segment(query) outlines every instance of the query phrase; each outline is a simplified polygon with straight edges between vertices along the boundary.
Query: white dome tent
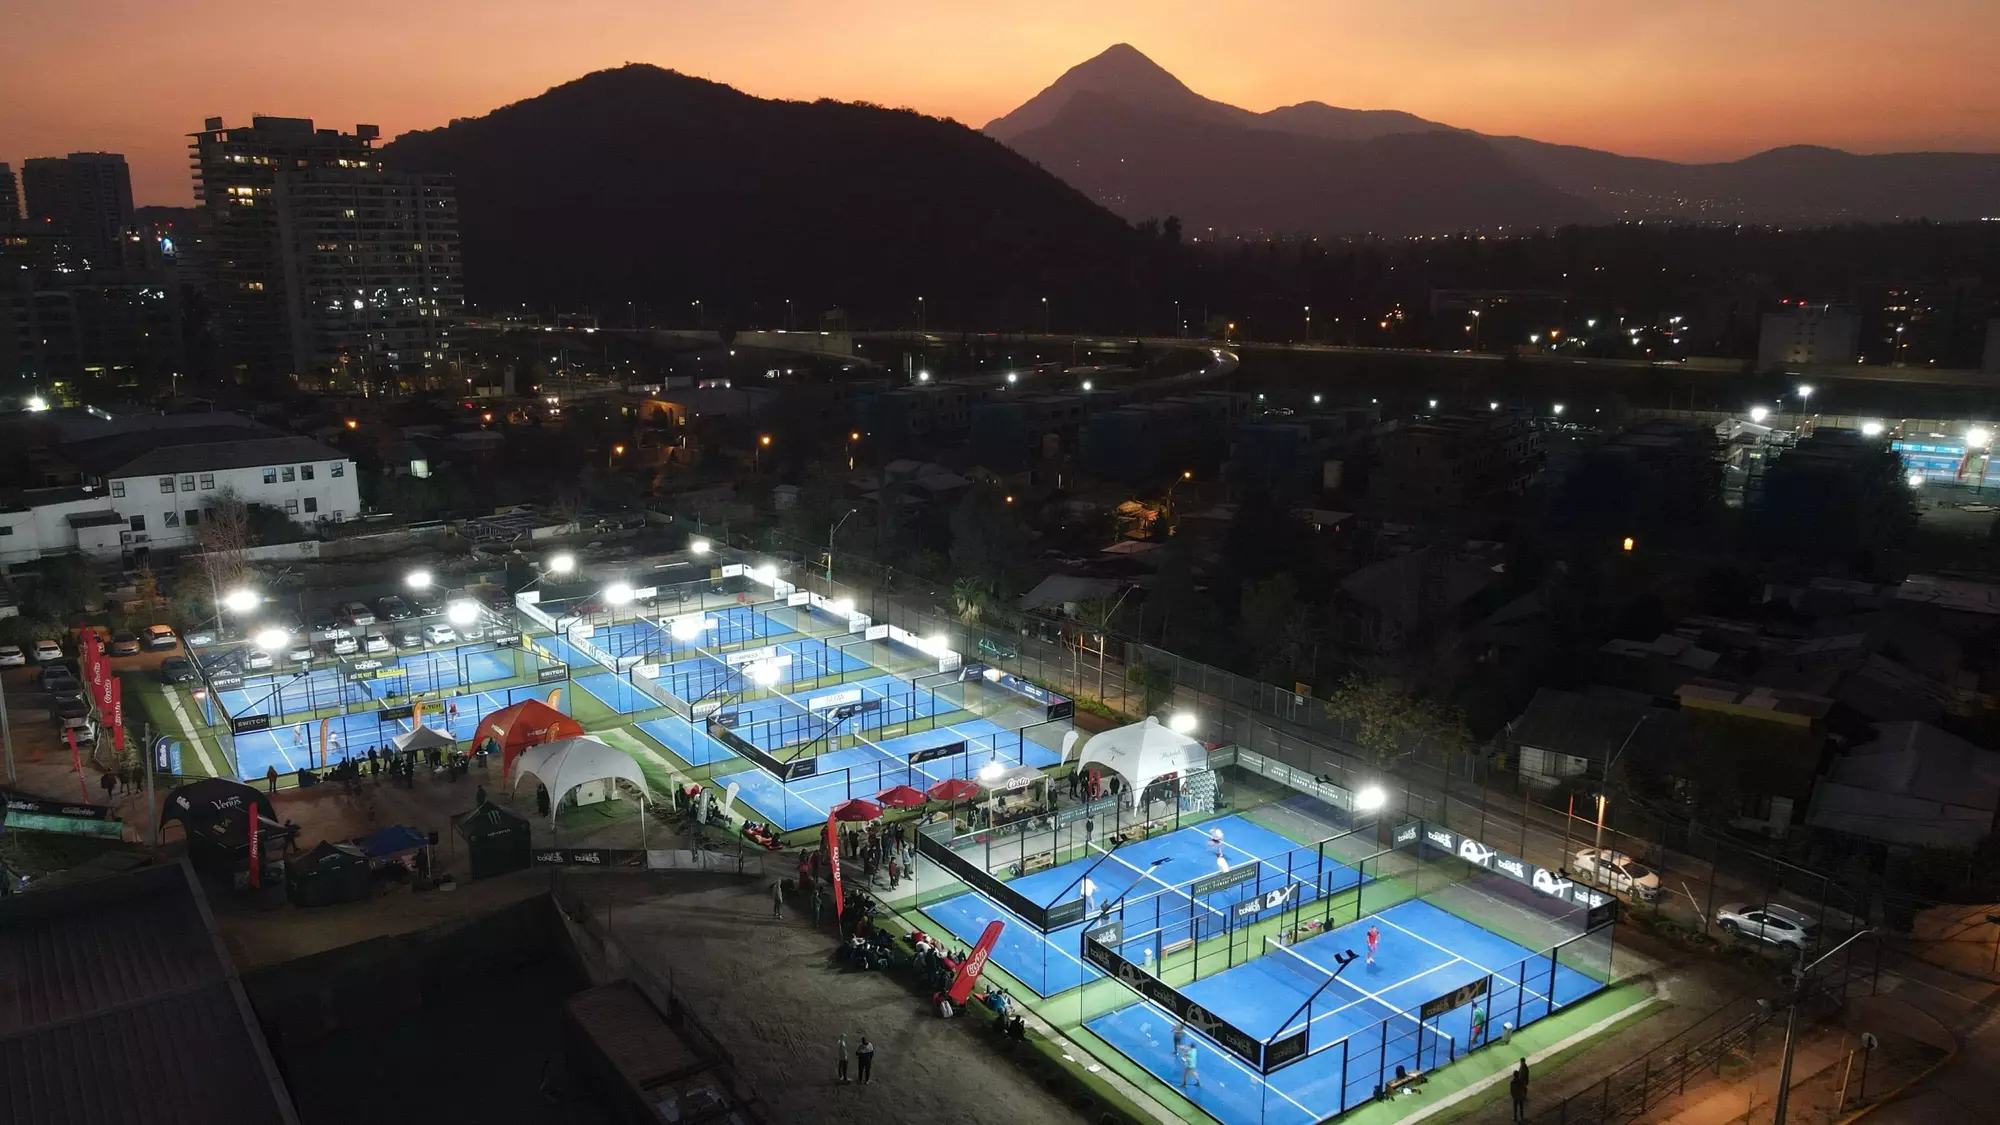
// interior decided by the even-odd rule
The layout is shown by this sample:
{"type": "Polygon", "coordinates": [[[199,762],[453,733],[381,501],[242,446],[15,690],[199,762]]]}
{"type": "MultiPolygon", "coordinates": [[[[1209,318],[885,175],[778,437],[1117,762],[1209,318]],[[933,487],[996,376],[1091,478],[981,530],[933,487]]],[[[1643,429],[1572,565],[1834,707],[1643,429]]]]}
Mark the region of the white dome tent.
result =
{"type": "Polygon", "coordinates": [[[1207,750],[1199,740],[1171,729],[1153,716],[1143,721],[1096,734],[1084,743],[1078,762],[1079,770],[1093,766],[1122,778],[1129,792],[1137,794],[1154,781],[1169,774],[1186,775],[1207,769],[1207,750]]]}
{"type": "Polygon", "coordinates": [[[454,746],[457,740],[451,736],[449,732],[436,727],[418,726],[396,737],[392,741],[396,751],[421,751],[437,748],[448,748],[454,746]]]}
{"type": "Polygon", "coordinates": [[[522,778],[532,773],[548,788],[550,797],[549,823],[552,830],[564,798],[577,788],[599,780],[624,779],[639,792],[641,805],[640,829],[642,849],[644,845],[645,808],[648,786],[642,770],[632,757],[593,737],[584,736],[557,740],[535,745],[522,752],[516,763],[512,787],[517,790],[522,778]]]}

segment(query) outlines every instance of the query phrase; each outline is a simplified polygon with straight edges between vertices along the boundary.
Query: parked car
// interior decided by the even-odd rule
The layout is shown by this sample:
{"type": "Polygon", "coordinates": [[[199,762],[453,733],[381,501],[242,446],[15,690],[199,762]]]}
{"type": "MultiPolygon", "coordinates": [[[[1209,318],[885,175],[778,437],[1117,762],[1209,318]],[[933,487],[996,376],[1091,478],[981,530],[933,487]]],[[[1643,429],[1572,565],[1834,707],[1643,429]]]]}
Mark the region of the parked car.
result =
{"type": "Polygon", "coordinates": [[[63,659],[63,651],[61,646],[58,642],[51,640],[41,640],[34,643],[33,652],[34,659],[38,663],[45,664],[59,661],[63,659]]]}
{"type": "Polygon", "coordinates": [[[981,637],[977,644],[977,650],[981,655],[991,659],[1006,660],[1018,660],[1018,649],[1010,643],[993,638],[981,637]]]}
{"type": "Polygon", "coordinates": [[[21,646],[15,644],[0,645],[0,667],[24,666],[28,660],[21,646]]]}
{"type": "Polygon", "coordinates": [[[197,678],[193,664],[183,656],[174,656],[164,659],[159,667],[159,674],[163,682],[170,684],[192,682],[197,678]]]}
{"type": "Polygon", "coordinates": [[[1786,946],[1802,952],[1816,943],[1819,930],[1817,923],[1799,911],[1781,904],[1755,905],[1735,903],[1722,906],[1716,914],[1717,924],[1724,932],[1786,946]]]}
{"type": "Polygon", "coordinates": [[[172,649],[177,646],[178,640],[172,628],[163,624],[154,624],[145,630],[141,638],[145,647],[154,650],[172,649]]]}
{"type": "Polygon", "coordinates": [[[81,683],[74,676],[64,675],[46,680],[43,686],[55,699],[83,698],[83,689],[81,683]]]}
{"type": "Polygon", "coordinates": [[[484,640],[487,635],[487,628],[482,620],[476,619],[471,623],[457,629],[458,641],[469,643],[484,640]]]}
{"type": "Polygon", "coordinates": [[[140,651],[140,641],[137,635],[129,631],[119,631],[113,635],[109,648],[111,656],[126,656],[137,655],[140,651]]]}
{"type": "Polygon", "coordinates": [[[341,605],[338,610],[339,616],[352,626],[363,627],[376,623],[377,618],[373,611],[366,603],[359,601],[349,601],[341,605]]]}
{"type": "Polygon", "coordinates": [[[274,660],[271,653],[262,649],[255,648],[244,651],[243,666],[248,670],[268,670],[274,666],[274,660]]]}
{"type": "Polygon", "coordinates": [[[458,639],[457,633],[450,624],[434,623],[423,627],[422,638],[425,643],[433,645],[456,644],[458,639]]]}
{"type": "Polygon", "coordinates": [[[301,641],[293,644],[288,652],[288,660],[294,663],[308,663],[314,658],[314,650],[309,642],[301,641]]]}
{"type": "Polygon", "coordinates": [[[445,607],[443,601],[435,595],[427,592],[419,592],[409,596],[406,600],[414,609],[419,616],[434,616],[442,613],[445,607]]]}
{"type": "Polygon", "coordinates": [[[423,635],[416,627],[406,627],[397,631],[394,638],[397,647],[405,649],[421,649],[424,645],[423,635]]]}
{"type": "Polygon", "coordinates": [[[331,644],[331,652],[336,655],[352,655],[359,651],[359,642],[350,634],[343,633],[334,637],[331,644]]]}
{"type": "Polygon", "coordinates": [[[97,731],[95,722],[86,715],[73,717],[62,717],[57,720],[58,731],[74,732],[75,740],[81,745],[95,745],[97,731]]]}
{"type": "Polygon", "coordinates": [[[1571,868],[1578,881],[1647,901],[1655,900],[1660,894],[1661,882],[1658,874],[1625,854],[1605,849],[1589,848],[1575,852],[1571,868]]]}
{"type": "Polygon", "coordinates": [[[38,669],[36,678],[38,686],[47,691],[52,681],[78,678],[77,671],[64,662],[43,665],[38,669]]]}
{"type": "Polygon", "coordinates": [[[65,720],[87,717],[90,713],[90,703],[80,697],[56,699],[50,711],[59,728],[65,720]]]}
{"type": "Polygon", "coordinates": [[[336,631],[343,628],[330,610],[319,610],[309,615],[307,623],[309,638],[330,638],[336,631]]]}
{"type": "Polygon", "coordinates": [[[376,600],[377,620],[392,621],[408,620],[414,616],[414,611],[404,599],[396,595],[389,595],[376,600]]]}
{"type": "Polygon", "coordinates": [[[380,633],[372,633],[367,635],[363,643],[364,650],[369,654],[386,653],[392,651],[394,647],[386,636],[380,633]]]}

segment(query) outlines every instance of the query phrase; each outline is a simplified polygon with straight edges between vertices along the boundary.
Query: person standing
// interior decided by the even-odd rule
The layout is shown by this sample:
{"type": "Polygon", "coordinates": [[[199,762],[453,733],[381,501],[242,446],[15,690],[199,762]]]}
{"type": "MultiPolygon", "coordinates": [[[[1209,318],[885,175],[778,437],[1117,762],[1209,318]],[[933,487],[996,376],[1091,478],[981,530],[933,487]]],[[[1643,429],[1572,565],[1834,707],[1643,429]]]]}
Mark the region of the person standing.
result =
{"type": "Polygon", "coordinates": [[[783,900],[782,881],[774,881],[772,888],[772,918],[777,919],[782,919],[782,906],[783,900]]]}
{"type": "Polygon", "coordinates": [[[1182,1073],[1179,1086],[1185,1090],[1191,1080],[1195,1087],[1199,1088],[1201,1083],[1197,1067],[1197,1047],[1192,1041],[1183,1046],[1181,1055],[1182,1073]]]}
{"type": "Polygon", "coordinates": [[[869,1084],[871,1080],[872,1063],[876,1049],[864,1033],[860,1038],[856,1053],[858,1072],[858,1080],[860,1084],[869,1084]]]}
{"type": "Polygon", "coordinates": [[[849,1083],[849,1054],[846,1036],[843,1032],[838,1038],[837,1045],[837,1084],[845,1084],[849,1083]]]}
{"type": "Polygon", "coordinates": [[[274,764],[267,766],[266,776],[268,791],[274,795],[276,791],[278,782],[278,774],[274,764]]]}
{"type": "Polygon", "coordinates": [[[483,783],[476,785],[475,796],[475,808],[486,803],[487,799],[487,792],[484,788],[483,783]]]}
{"type": "Polygon", "coordinates": [[[117,779],[115,774],[107,771],[101,775],[100,784],[104,792],[106,804],[110,804],[113,799],[113,792],[117,785],[117,779]]]}
{"type": "Polygon", "coordinates": [[[1522,1057],[1510,1078],[1509,1088],[1512,1105],[1512,1122],[1523,1123],[1527,1121],[1526,1108],[1529,1078],[1528,1061],[1522,1057]]]}
{"type": "Polygon", "coordinates": [[[892,891],[896,890],[899,885],[901,870],[900,861],[893,852],[888,861],[889,886],[892,891]]]}
{"type": "Polygon", "coordinates": [[[1485,1036],[1487,1017],[1487,1013],[1481,1005],[1475,1001],[1471,1009],[1471,1018],[1469,1046],[1477,1046],[1485,1036]]]}
{"type": "Polygon", "coordinates": [[[1370,966],[1374,965],[1377,951],[1380,940],[1380,933],[1379,926],[1372,924],[1366,933],[1366,941],[1368,950],[1366,963],[1370,966]]]}
{"type": "Polygon", "coordinates": [[[1187,1029],[1184,1021],[1176,1021],[1172,1034],[1172,1050],[1174,1057],[1180,1058],[1187,1039],[1187,1029]]]}

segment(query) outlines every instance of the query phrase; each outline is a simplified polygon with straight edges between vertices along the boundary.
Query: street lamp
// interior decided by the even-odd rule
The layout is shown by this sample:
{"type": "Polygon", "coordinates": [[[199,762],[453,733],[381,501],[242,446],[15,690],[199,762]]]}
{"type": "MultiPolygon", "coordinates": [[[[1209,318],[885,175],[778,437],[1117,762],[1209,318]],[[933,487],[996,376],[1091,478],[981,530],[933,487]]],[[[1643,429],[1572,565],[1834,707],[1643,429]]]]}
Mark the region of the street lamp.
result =
{"type": "Polygon", "coordinates": [[[607,605],[616,607],[631,603],[635,597],[635,592],[630,585],[620,582],[606,587],[602,593],[603,600],[607,605]]]}
{"type": "Polygon", "coordinates": [[[261,604],[262,598],[256,591],[246,588],[237,588],[222,596],[219,600],[220,607],[239,614],[248,613],[256,609],[261,604]]]}
{"type": "Polygon", "coordinates": [[[433,575],[427,570],[420,569],[410,572],[406,577],[406,583],[411,589],[418,590],[428,589],[432,585],[433,575]]]}
{"type": "Polygon", "coordinates": [[[289,633],[284,629],[273,626],[260,630],[253,638],[253,644],[267,652],[275,653],[288,644],[291,638],[289,633]]]}
{"type": "Polygon", "coordinates": [[[448,604],[446,617],[453,626],[462,628],[471,625],[479,616],[479,605],[468,599],[459,599],[448,604]]]}
{"type": "Polygon", "coordinates": [[[1389,799],[1386,791],[1378,785],[1368,785],[1355,793],[1353,803],[1358,811],[1375,811],[1384,807],[1389,799]]]}
{"type": "Polygon", "coordinates": [[[772,438],[768,433],[760,436],[757,444],[753,449],[753,474],[761,470],[761,453],[764,448],[768,448],[772,443],[772,438]]]}
{"type": "Polygon", "coordinates": [[[549,572],[559,575],[566,575],[575,571],[577,563],[574,555],[569,553],[561,553],[549,558],[547,568],[549,572]]]}
{"type": "Polygon", "coordinates": [[[1769,415],[1769,409],[1760,404],[1752,407],[1749,412],[1752,421],[1756,423],[1763,423],[1769,415]]]}
{"type": "Polygon", "coordinates": [[[851,507],[836,521],[830,526],[827,548],[825,572],[825,579],[829,596],[833,595],[832,574],[832,567],[834,552],[834,542],[835,536],[840,527],[854,514],[860,509],[851,507]]]}
{"type": "Polygon", "coordinates": [[[1812,384],[1802,384],[1797,385],[1796,392],[1801,401],[1802,407],[1806,405],[1810,397],[1814,392],[1815,388],[1812,384]]]}
{"type": "Polygon", "coordinates": [[[1045,295],[1039,299],[1042,307],[1044,336],[1050,335],[1049,304],[1049,300],[1045,295]]]}
{"type": "Polygon", "coordinates": [[[1979,449],[1988,446],[1991,440],[1991,433],[1984,427],[1974,427],[1967,430],[1966,435],[1966,443],[1969,449],[1979,449]]]}
{"type": "Polygon", "coordinates": [[[705,556],[711,551],[712,545],[709,540],[702,538],[694,538],[689,543],[688,549],[692,555],[705,556]]]}

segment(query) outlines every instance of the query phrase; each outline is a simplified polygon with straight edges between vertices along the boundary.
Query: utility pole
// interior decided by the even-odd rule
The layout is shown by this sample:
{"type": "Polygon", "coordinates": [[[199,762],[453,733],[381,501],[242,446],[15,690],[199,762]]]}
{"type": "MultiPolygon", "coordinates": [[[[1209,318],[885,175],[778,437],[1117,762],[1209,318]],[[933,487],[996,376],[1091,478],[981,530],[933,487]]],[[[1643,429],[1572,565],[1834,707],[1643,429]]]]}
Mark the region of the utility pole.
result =
{"type": "Polygon", "coordinates": [[[1862,937],[1875,935],[1877,931],[1872,928],[1853,935],[1809,965],[1803,964],[1804,952],[1800,952],[1792,983],[1790,1001],[1788,1008],[1781,1071],[1776,1097],[1774,1125],[1785,1125],[1794,1056],[1798,1012],[1802,999],[1804,982],[1814,969],[1862,937]]]}
{"type": "Polygon", "coordinates": [[[859,508],[850,508],[830,527],[827,548],[825,571],[825,579],[828,598],[834,597],[833,577],[832,576],[835,536],[838,530],[851,516],[857,512],[859,508]]]}
{"type": "Polygon", "coordinates": [[[4,749],[6,779],[11,786],[17,781],[11,736],[11,729],[5,697],[4,681],[0,681],[0,749],[4,749]]]}

